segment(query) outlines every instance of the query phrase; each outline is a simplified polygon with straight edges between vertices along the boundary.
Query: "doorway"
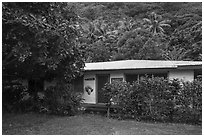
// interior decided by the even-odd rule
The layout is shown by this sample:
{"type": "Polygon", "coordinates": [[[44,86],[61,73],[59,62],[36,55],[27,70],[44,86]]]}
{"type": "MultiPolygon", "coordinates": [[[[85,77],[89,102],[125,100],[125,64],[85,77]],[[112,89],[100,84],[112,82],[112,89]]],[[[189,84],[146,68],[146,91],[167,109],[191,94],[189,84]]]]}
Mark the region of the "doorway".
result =
{"type": "Polygon", "coordinates": [[[102,89],[103,88],[105,84],[110,82],[110,75],[108,74],[105,74],[101,75],[97,75],[97,95],[98,103],[106,103],[108,101],[106,97],[104,95],[102,89]]]}

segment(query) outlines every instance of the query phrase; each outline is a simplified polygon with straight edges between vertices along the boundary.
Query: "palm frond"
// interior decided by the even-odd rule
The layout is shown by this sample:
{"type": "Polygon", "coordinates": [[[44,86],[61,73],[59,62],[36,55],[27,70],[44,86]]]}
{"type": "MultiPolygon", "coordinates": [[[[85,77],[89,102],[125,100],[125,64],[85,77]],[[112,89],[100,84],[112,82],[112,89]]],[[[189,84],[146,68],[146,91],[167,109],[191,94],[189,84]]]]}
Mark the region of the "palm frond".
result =
{"type": "Polygon", "coordinates": [[[160,24],[161,27],[171,27],[171,25],[167,24],[160,24]]]}
{"type": "Polygon", "coordinates": [[[165,32],[163,28],[162,27],[158,27],[158,30],[162,32],[162,33],[165,32]]]}
{"type": "Polygon", "coordinates": [[[146,23],[152,24],[151,23],[153,22],[149,19],[145,18],[142,20],[146,23]]]}
{"type": "Polygon", "coordinates": [[[159,24],[167,24],[171,22],[171,20],[164,20],[159,22],[161,23],[159,24]]]}

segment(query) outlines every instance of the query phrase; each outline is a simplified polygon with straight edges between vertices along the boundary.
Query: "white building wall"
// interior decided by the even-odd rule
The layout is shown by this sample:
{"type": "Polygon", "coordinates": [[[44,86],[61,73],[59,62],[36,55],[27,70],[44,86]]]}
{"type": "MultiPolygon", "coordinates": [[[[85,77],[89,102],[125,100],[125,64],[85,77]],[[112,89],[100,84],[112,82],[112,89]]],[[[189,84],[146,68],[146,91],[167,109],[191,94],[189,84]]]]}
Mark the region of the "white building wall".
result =
{"type": "Polygon", "coordinates": [[[169,72],[168,76],[170,80],[174,79],[178,78],[177,79],[185,81],[193,81],[194,79],[194,70],[173,70],[169,71],[169,72]]]}
{"type": "Polygon", "coordinates": [[[83,98],[85,99],[84,102],[85,103],[94,103],[95,105],[96,101],[96,75],[94,74],[84,74],[84,91],[83,98]],[[87,86],[90,86],[93,90],[90,95],[85,91],[85,87],[87,86]]]}

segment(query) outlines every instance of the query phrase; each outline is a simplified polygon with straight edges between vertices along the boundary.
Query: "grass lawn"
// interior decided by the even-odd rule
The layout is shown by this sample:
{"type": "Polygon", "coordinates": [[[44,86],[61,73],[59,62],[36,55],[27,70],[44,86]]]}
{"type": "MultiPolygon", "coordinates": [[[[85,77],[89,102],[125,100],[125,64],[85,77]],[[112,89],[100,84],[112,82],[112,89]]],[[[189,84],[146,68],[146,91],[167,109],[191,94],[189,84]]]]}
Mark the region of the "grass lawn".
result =
{"type": "Polygon", "coordinates": [[[121,135],[119,134],[128,135],[145,135],[143,134],[158,135],[164,134],[167,135],[175,135],[173,134],[182,135],[193,135],[202,134],[202,127],[200,126],[182,124],[162,123],[155,123],[139,122],[131,120],[125,120],[109,119],[104,116],[93,114],[86,114],[69,117],[64,117],[47,115],[31,113],[26,114],[3,114],[2,119],[2,135],[9,134],[29,134],[27,135],[37,134],[46,135],[44,134],[65,135],[77,135],[75,134],[82,135],[88,134],[95,135],[121,135]]]}

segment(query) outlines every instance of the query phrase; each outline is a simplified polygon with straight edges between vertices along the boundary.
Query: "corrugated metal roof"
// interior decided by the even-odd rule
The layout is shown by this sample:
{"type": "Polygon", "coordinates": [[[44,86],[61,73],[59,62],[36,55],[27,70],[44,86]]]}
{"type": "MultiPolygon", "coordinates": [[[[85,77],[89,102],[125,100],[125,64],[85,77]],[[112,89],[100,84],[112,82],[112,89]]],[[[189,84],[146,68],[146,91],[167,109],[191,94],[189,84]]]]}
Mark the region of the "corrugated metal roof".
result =
{"type": "Polygon", "coordinates": [[[98,70],[113,70],[130,69],[135,69],[152,68],[176,68],[180,66],[193,66],[202,65],[202,62],[200,61],[173,61],[149,60],[122,60],[120,61],[102,62],[90,63],[86,63],[85,66],[85,71],[98,70]]]}

